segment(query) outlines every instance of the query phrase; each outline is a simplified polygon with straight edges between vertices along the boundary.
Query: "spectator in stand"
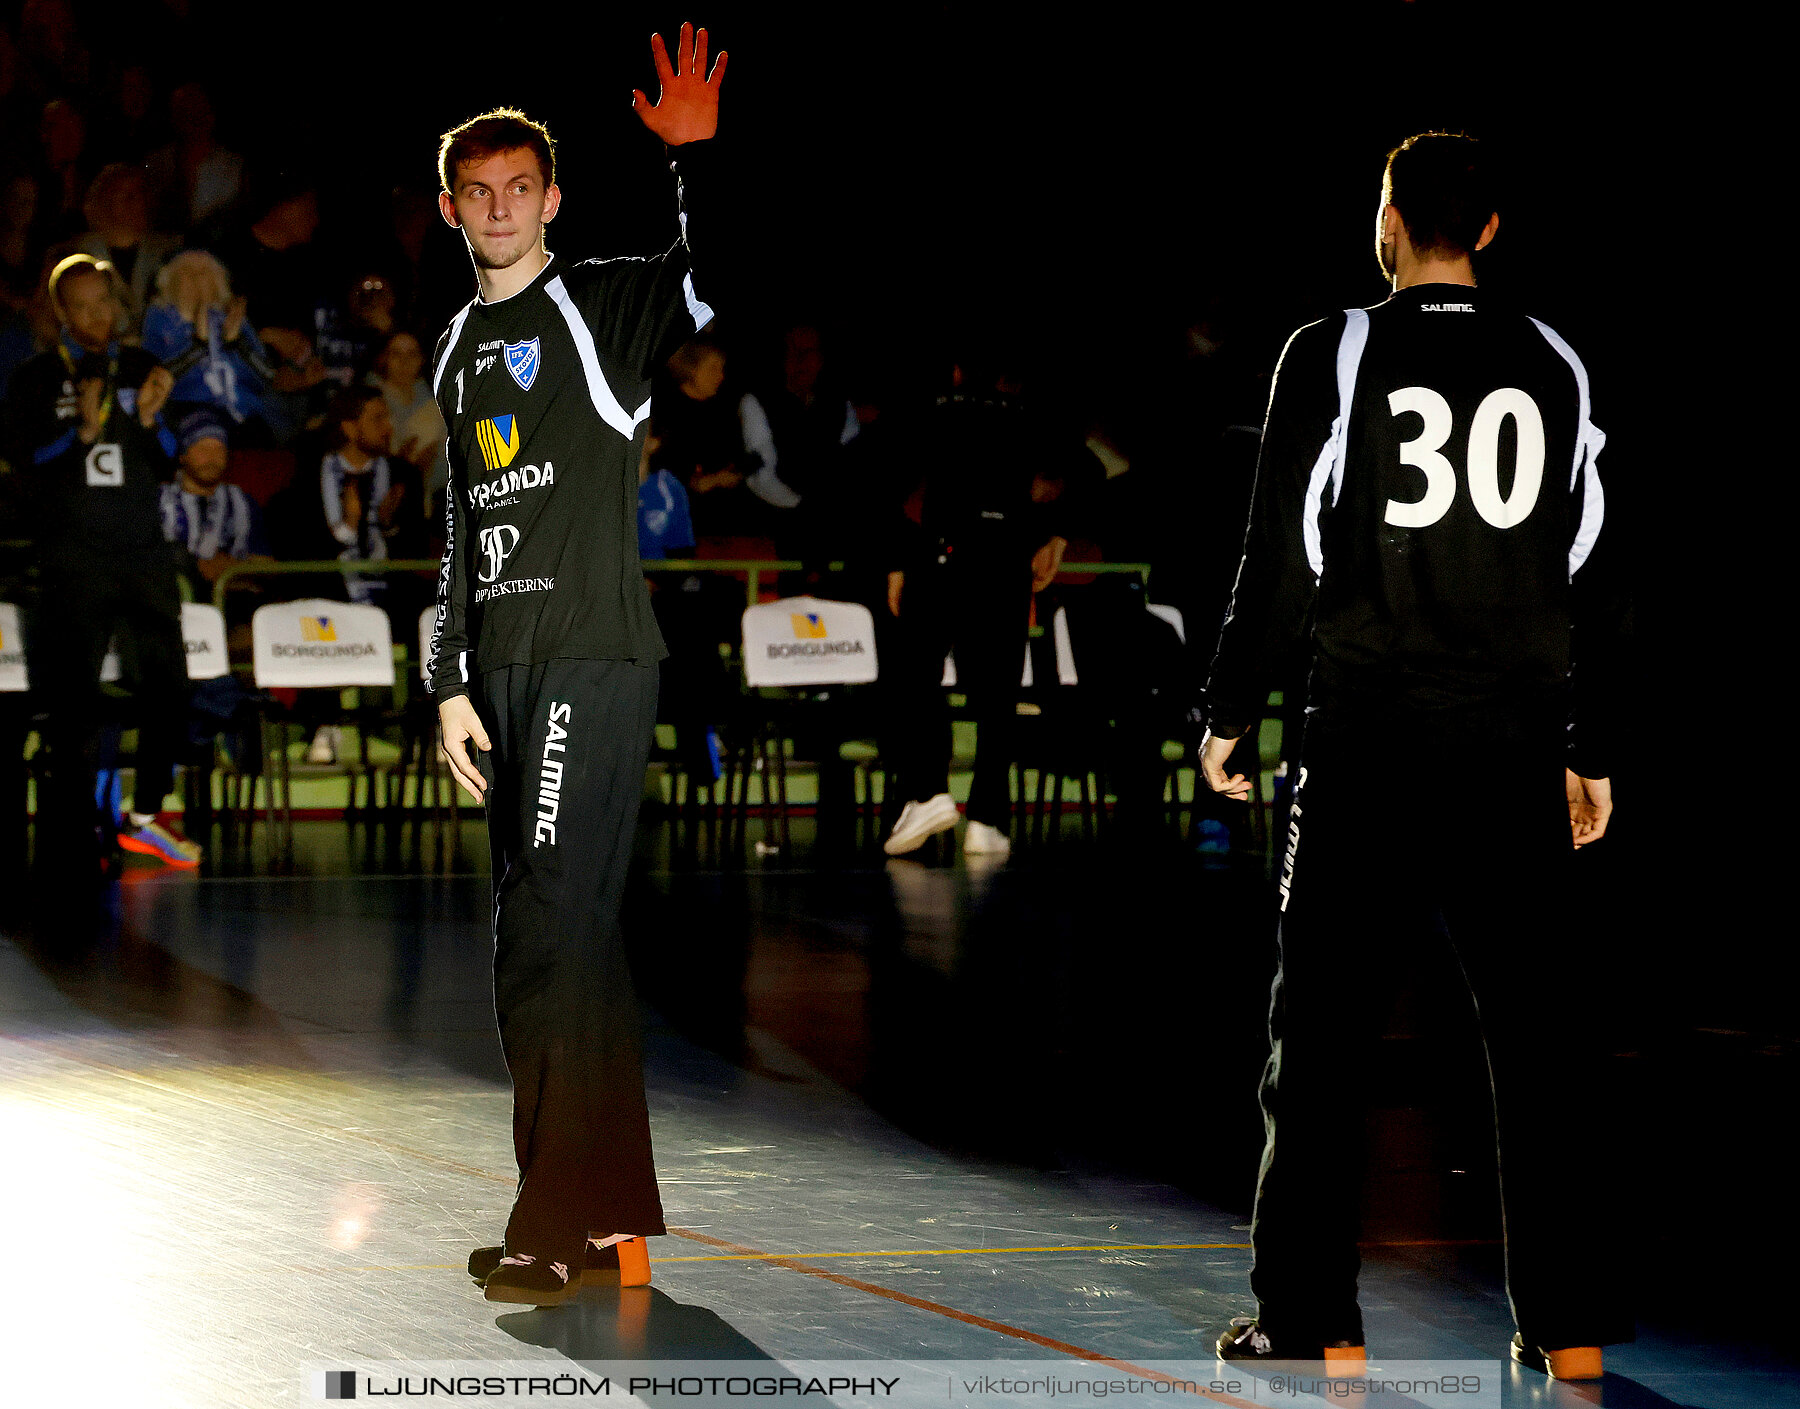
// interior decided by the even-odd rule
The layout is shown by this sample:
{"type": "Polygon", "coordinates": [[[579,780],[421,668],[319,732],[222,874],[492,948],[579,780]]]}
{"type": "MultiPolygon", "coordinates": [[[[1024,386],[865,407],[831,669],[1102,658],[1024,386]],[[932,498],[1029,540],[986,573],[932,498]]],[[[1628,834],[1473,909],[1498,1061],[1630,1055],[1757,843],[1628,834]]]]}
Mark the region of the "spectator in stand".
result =
{"type": "Polygon", "coordinates": [[[68,100],[57,98],[46,104],[39,119],[40,152],[37,176],[39,192],[34,235],[42,248],[72,240],[83,231],[86,223],[81,207],[91,171],[86,155],[86,123],[80,111],[68,100]]]}
{"type": "Polygon", "coordinates": [[[638,531],[640,560],[652,561],[684,555],[696,546],[687,492],[679,479],[666,468],[653,468],[653,463],[662,446],[653,425],[648,428],[640,457],[638,503],[638,531]]]}
{"type": "Polygon", "coordinates": [[[948,786],[952,728],[940,683],[946,654],[954,652],[959,687],[968,695],[976,720],[978,749],[968,806],[964,851],[1003,858],[1010,850],[1013,720],[1027,642],[1032,595],[1053,581],[1068,542],[1060,529],[1067,513],[1068,495],[1047,493],[1047,477],[1057,474],[1070,458],[1021,403],[1023,376],[1007,367],[987,385],[954,367],[951,388],[922,424],[914,458],[926,478],[911,500],[919,518],[895,537],[887,605],[896,622],[896,651],[890,685],[892,751],[904,807],[883,848],[892,856],[910,852],[960,819],[948,786]]]}
{"type": "Polygon", "coordinates": [[[174,90],[170,100],[170,115],[175,141],[152,154],[148,162],[151,189],[155,197],[158,224],[193,232],[226,215],[237,204],[243,188],[244,168],[242,157],[218,144],[215,133],[215,115],[209,95],[201,84],[191,81],[174,90]]]}
{"type": "Polygon", "coordinates": [[[75,248],[112,265],[121,280],[128,335],[136,336],[142,329],[146,310],[161,269],[182,248],[179,235],[150,229],[148,184],[141,168],[117,161],[98,171],[82,204],[88,227],[75,248]]]}
{"type": "Polygon", "coordinates": [[[210,406],[235,426],[246,427],[258,440],[271,438],[265,415],[266,396],[277,369],[247,319],[247,300],[233,295],[225,267],[210,254],[196,250],[179,253],[164,266],[157,278],[159,297],[145,315],[143,333],[144,348],[163,361],[177,380],[173,400],[180,411],[210,406]]]}
{"type": "Polygon", "coordinates": [[[354,278],[342,299],[325,301],[314,312],[314,347],[325,368],[327,382],[340,389],[356,384],[372,371],[375,358],[395,332],[396,294],[391,280],[379,272],[369,271],[354,278]]]}
{"type": "Polygon", "coordinates": [[[27,613],[26,648],[33,687],[46,714],[50,764],[40,784],[39,866],[79,882],[97,879],[95,784],[101,720],[100,665],[116,630],[135,647],[135,690],[140,732],[134,809],[116,838],[122,847],[181,866],[198,865],[200,849],[162,825],[157,817],[169,785],[188,695],[177,574],[156,518],[172,439],[160,415],[174,380],[145,350],[120,343],[114,334],[119,314],[114,281],[89,255],[71,255],[53,270],[47,292],[63,326],[58,344],[21,367],[8,393],[4,442],[7,457],[27,480],[32,533],[38,555],[38,598],[27,613]]]}
{"type": "Polygon", "coordinates": [[[161,517],[165,537],[184,551],[183,569],[197,598],[206,599],[223,569],[234,562],[267,556],[259,514],[254,501],[239,486],[225,482],[229,448],[229,430],[224,420],[209,407],[188,411],[177,426],[178,460],[175,479],[161,488],[161,517]]]}
{"type": "Polygon", "coordinates": [[[381,392],[387,404],[399,455],[418,471],[423,488],[418,507],[430,524],[440,521],[432,506],[447,484],[447,462],[445,452],[447,430],[428,382],[421,376],[425,366],[423,348],[415,334],[402,330],[391,333],[375,358],[374,368],[365,380],[367,385],[381,392]]]}
{"type": "Polygon", "coordinates": [[[430,405],[434,399],[429,385],[423,376],[425,360],[421,343],[413,333],[402,329],[390,332],[375,355],[373,366],[366,379],[367,385],[381,392],[387,404],[392,424],[397,428],[405,425],[421,405],[430,405]]]}
{"type": "MultiPolygon", "coordinates": [[[[161,517],[164,536],[176,547],[181,569],[196,600],[208,601],[221,574],[232,563],[267,557],[257,505],[240,486],[226,482],[230,429],[210,407],[189,411],[177,425],[178,460],[175,480],[161,487],[161,517]]],[[[213,739],[223,736],[238,766],[254,772],[261,754],[254,693],[240,676],[230,673],[191,685],[187,743],[210,765],[213,739]]],[[[227,649],[246,652],[250,644],[247,613],[231,612],[227,649]]],[[[231,587],[248,589],[240,594],[254,604],[258,595],[254,584],[238,582],[231,587]]]]}
{"type": "MultiPolygon", "coordinates": [[[[324,526],[340,548],[338,558],[344,561],[381,561],[420,547],[402,514],[412,489],[403,461],[397,466],[389,457],[393,429],[384,397],[376,389],[358,385],[334,395],[326,416],[337,445],[320,462],[320,492],[324,526]]],[[[364,604],[390,606],[391,585],[386,578],[346,572],[343,579],[349,600],[364,604]]],[[[341,740],[337,726],[327,724],[316,730],[307,756],[309,762],[333,763],[341,740]]]]}
{"type": "Polygon", "coordinates": [[[734,406],[721,396],[728,362],[723,348],[710,340],[696,339],[683,345],[669,360],[668,371],[674,387],[656,399],[661,447],[653,462],[655,468],[667,468],[686,483],[696,531],[706,536],[756,533],[762,521],[758,501],[749,493],[740,467],[742,444],[734,406]]]}
{"type": "Polygon", "coordinates": [[[777,552],[782,558],[816,558],[844,497],[843,451],[859,434],[860,424],[853,405],[842,394],[820,385],[825,365],[819,329],[805,324],[789,328],[784,337],[783,379],[781,387],[762,396],[746,392],[738,407],[749,490],[779,513],[775,520],[777,552]]]}
{"type": "Polygon", "coordinates": [[[212,249],[231,274],[232,283],[256,314],[255,330],[264,345],[279,359],[265,413],[279,443],[286,444],[316,413],[326,375],[313,343],[315,312],[327,290],[314,240],[320,219],[316,186],[304,176],[290,171],[274,171],[253,185],[248,207],[250,222],[213,242],[212,249]]]}
{"type": "MultiPolygon", "coordinates": [[[[328,531],[342,549],[340,559],[382,560],[388,556],[388,541],[394,534],[406,487],[394,480],[388,457],[392,436],[392,425],[384,398],[372,388],[358,387],[345,390],[333,399],[328,419],[336,434],[337,446],[322,458],[320,473],[322,507],[328,531]]],[[[384,584],[378,579],[367,581],[353,576],[346,578],[352,601],[367,602],[384,584]]]]}

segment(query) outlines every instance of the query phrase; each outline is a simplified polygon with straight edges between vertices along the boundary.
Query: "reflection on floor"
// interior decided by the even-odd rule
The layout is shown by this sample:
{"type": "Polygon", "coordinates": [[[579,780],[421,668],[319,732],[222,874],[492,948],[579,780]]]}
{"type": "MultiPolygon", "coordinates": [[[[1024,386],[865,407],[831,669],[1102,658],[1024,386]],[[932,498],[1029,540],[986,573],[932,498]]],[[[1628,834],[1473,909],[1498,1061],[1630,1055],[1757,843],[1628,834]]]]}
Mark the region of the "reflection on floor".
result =
{"type": "MultiPolygon", "coordinates": [[[[468,836],[468,870],[383,875],[381,856],[344,848],[341,826],[303,827],[294,875],[185,877],[133,872],[87,934],[79,921],[0,942],[0,1204],[15,1214],[17,1262],[0,1292],[0,1329],[34,1363],[114,1376],[107,1404],[254,1405],[310,1401],[303,1367],[336,1359],[989,1358],[1095,1353],[1131,1361],[1204,1360],[1222,1323],[1248,1308],[1245,1216],[1259,1130],[1253,1096],[1270,962],[1259,868],[1204,868],[1191,854],[1048,845],[985,874],[947,853],[899,863],[798,850],[741,862],[673,849],[651,828],[629,910],[653,1014],[648,1079],[670,1236],[657,1242],[653,1288],[592,1290],[562,1309],[502,1310],[482,1301],[461,1270],[469,1248],[497,1237],[512,1190],[507,1084],[492,1028],[479,837],[468,836]]],[[[1500,1283],[1483,1115],[1466,1111],[1479,1053],[1423,999],[1396,1020],[1394,1042],[1432,1059],[1396,1064],[1373,1131],[1380,1192],[1371,1198],[1364,1302],[1371,1345],[1391,1359],[1499,1359],[1511,1329],[1500,1283]]],[[[1686,1300],[1648,1317],[1639,1343],[1610,1352],[1608,1381],[1580,1390],[1509,1370],[1508,1404],[1800,1405],[1793,1361],[1740,1344],[1686,1300]]]]}

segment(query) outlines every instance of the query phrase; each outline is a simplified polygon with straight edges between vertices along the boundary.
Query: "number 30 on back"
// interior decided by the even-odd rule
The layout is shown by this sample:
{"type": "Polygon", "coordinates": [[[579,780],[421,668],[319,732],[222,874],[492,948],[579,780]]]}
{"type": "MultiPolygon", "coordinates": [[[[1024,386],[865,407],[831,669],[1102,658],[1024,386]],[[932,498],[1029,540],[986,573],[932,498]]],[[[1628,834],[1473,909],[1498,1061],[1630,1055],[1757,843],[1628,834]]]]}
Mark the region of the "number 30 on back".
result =
{"type": "MultiPolygon", "coordinates": [[[[1470,426],[1466,462],[1470,499],[1484,521],[1503,530],[1523,522],[1535,505],[1541,488],[1544,459],[1544,433],[1540,411],[1531,397],[1521,389],[1508,387],[1493,391],[1479,404],[1470,426]],[[1502,498],[1499,482],[1498,450],[1500,426],[1508,416],[1514,420],[1518,444],[1511,494],[1502,498]]],[[[1400,527],[1423,528],[1440,520],[1456,498],[1455,466],[1440,452],[1454,431],[1452,407],[1440,393],[1419,385],[1391,392],[1388,399],[1392,414],[1416,413],[1423,421],[1420,435],[1398,447],[1400,462],[1425,474],[1424,496],[1413,502],[1388,499],[1384,521],[1400,527]]]]}

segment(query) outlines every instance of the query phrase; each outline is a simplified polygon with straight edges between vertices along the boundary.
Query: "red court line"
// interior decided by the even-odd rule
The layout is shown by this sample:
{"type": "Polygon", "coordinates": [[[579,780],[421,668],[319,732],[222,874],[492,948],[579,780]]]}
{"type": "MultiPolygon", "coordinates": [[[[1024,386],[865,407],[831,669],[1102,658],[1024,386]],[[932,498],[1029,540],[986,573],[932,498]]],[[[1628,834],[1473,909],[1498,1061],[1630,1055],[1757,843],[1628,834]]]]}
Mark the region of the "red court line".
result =
{"type": "MultiPolygon", "coordinates": [[[[1182,1388],[1186,1384],[1172,1376],[1002,1322],[907,1294],[901,1291],[809,1265],[797,1259],[763,1253],[758,1250],[684,1228],[668,1226],[667,1233],[804,1274],[939,1315],[1068,1356],[1112,1366],[1136,1376],[1182,1388]]],[[[1196,1388],[1190,1391],[1205,1399],[1239,1409],[1256,1409],[1252,1402],[1229,1395],[1196,1388]]]]}

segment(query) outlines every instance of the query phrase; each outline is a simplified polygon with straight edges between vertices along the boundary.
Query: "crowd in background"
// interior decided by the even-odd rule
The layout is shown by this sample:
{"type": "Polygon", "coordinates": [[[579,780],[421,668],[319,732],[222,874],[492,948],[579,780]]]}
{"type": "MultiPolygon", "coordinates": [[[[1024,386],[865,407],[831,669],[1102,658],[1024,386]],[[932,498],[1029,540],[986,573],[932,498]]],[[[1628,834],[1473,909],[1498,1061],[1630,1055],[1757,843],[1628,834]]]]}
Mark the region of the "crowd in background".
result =
{"type": "MultiPolygon", "coordinates": [[[[8,383],[29,358],[66,340],[48,293],[50,271],[72,254],[102,260],[117,304],[116,341],[151,354],[174,380],[160,415],[168,461],[160,524],[193,597],[205,599],[227,565],[252,559],[432,559],[442,550],[445,428],[429,386],[429,357],[447,315],[474,290],[465,263],[451,285],[427,256],[438,219],[430,186],[400,185],[352,231],[323,223],[318,175],[302,159],[238,150],[203,73],[189,73],[172,49],[88,48],[68,0],[28,0],[14,29],[0,27],[0,116],[11,139],[0,153],[0,396],[18,421],[8,383]]],[[[981,514],[969,493],[942,483],[945,464],[974,464],[955,407],[981,404],[1017,419],[1022,512],[1053,521],[1062,559],[1152,562],[1156,597],[1188,614],[1190,649],[1209,650],[1235,566],[1270,359],[1263,353],[1233,357],[1231,320],[1215,300],[1169,309],[1162,341],[1119,357],[1125,372],[1082,388],[1056,382],[1005,326],[950,334],[906,368],[844,309],[797,309],[763,326],[722,319],[673,357],[657,386],[640,468],[640,552],[645,559],[774,557],[805,563],[782,587],[891,606],[891,574],[938,551],[947,500],[981,514]]],[[[743,603],[738,584],[693,573],[654,579],[658,615],[675,657],[664,698],[704,697],[743,603]]],[[[0,468],[0,596],[24,591],[33,569],[18,447],[10,441],[0,468]]],[[[423,573],[405,580],[350,574],[285,595],[343,594],[389,607],[403,642],[435,584],[423,573]]],[[[230,619],[283,584],[248,579],[230,619]]]]}

